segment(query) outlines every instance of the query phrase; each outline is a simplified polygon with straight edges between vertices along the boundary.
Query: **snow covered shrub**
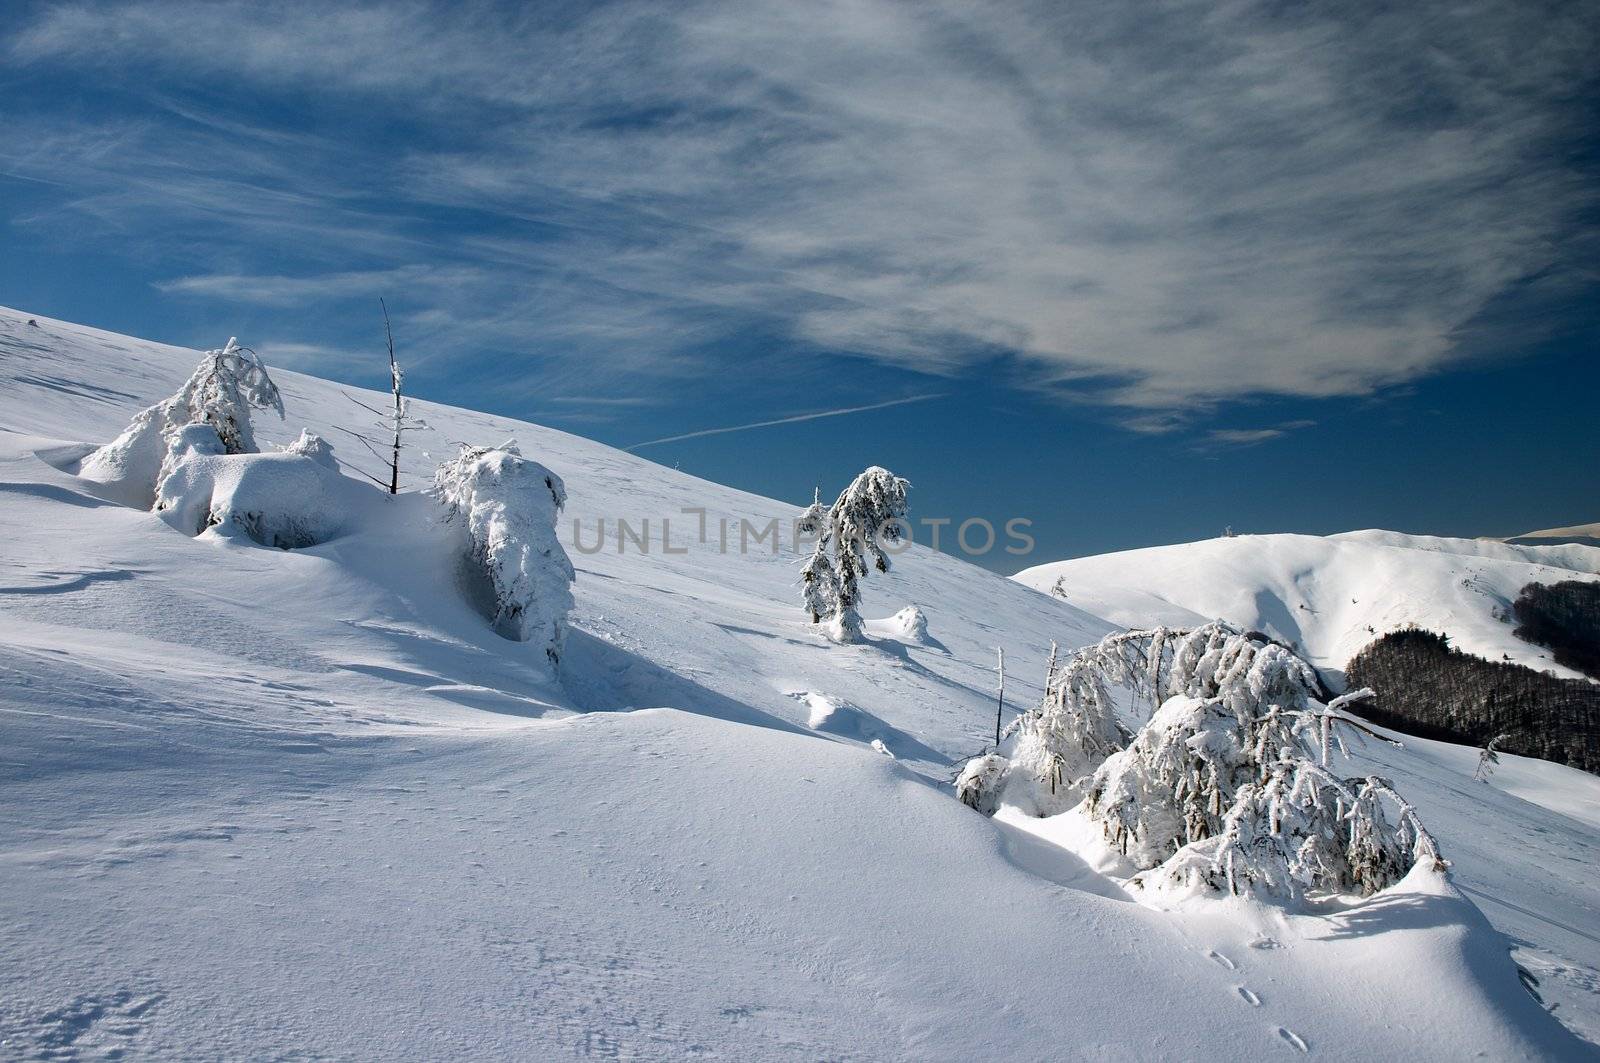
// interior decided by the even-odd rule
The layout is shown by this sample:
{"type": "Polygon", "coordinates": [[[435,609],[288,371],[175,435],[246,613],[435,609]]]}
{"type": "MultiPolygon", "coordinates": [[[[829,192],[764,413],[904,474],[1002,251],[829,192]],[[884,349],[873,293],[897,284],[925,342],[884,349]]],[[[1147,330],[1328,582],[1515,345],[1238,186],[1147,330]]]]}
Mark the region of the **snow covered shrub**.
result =
{"type": "MultiPolygon", "coordinates": [[[[823,518],[814,551],[801,570],[804,602],[814,624],[827,619],[829,638],[842,643],[858,641],[863,630],[857,606],[860,600],[859,582],[868,572],[868,557],[879,572],[888,572],[891,561],[882,544],[900,541],[902,523],[906,515],[908,482],[880,467],[871,467],[859,475],[841,494],[823,518]]],[[[816,516],[809,509],[801,520],[813,520],[816,516]]]]}
{"type": "Polygon", "coordinates": [[[493,589],[489,612],[496,630],[506,638],[543,646],[553,667],[559,663],[569,613],[574,604],[570,588],[576,574],[556,535],[556,520],[567,498],[562,480],[547,468],[522,456],[513,440],[497,448],[465,447],[455,459],[440,465],[434,477],[434,495],[447,511],[447,520],[460,526],[468,539],[468,558],[493,589]]]}
{"type": "Polygon", "coordinates": [[[968,760],[955,780],[957,796],[965,804],[986,815],[993,815],[998,808],[1001,791],[1009,770],[1009,761],[998,753],[991,753],[968,760]]]}
{"type": "Polygon", "coordinates": [[[257,450],[250,419],[250,409],[272,409],[283,417],[282,397],[255,353],[231,338],[224,348],[208,351],[177,394],[140,412],[116,439],[87,456],[78,473],[88,479],[121,487],[130,503],[147,508],[154,502],[157,485],[168,456],[168,440],[176,430],[195,423],[210,426],[227,455],[253,453],[257,450]]]}
{"type": "Polygon", "coordinates": [[[1327,769],[1330,751],[1343,748],[1336,726],[1376,734],[1339,710],[1372,694],[1362,689],[1324,704],[1316,699],[1322,685],[1311,667],[1282,646],[1218,621],[1189,631],[1157,630],[1119,633],[1076,652],[1058,672],[1053,652],[1043,703],[1018,719],[1012,758],[996,769],[995,754],[969,762],[962,774],[975,808],[1007,803],[1044,817],[1064,811],[1079,801],[1110,843],[1143,871],[1130,882],[1135,888],[1226,891],[1295,903],[1309,892],[1370,894],[1395,883],[1421,860],[1443,868],[1436,845],[1408,804],[1380,777],[1342,779],[1327,769]],[[1132,739],[1116,717],[1112,687],[1121,687],[1159,707],[1132,739]]]}
{"type": "Polygon", "coordinates": [[[333,452],[333,447],[321,436],[304,428],[298,438],[280,448],[285,453],[303,456],[335,472],[341,468],[333,452]]]}
{"type": "Polygon", "coordinates": [[[1127,747],[1102,763],[1086,789],[1085,806],[1111,843],[1146,872],[1132,880],[1135,887],[1195,887],[1297,901],[1308,891],[1370,894],[1399,880],[1416,861],[1429,859],[1442,866],[1436,846],[1408,805],[1381,778],[1341,779],[1326,769],[1330,749],[1340,744],[1335,725],[1371,731],[1337,710],[1371,694],[1361,690],[1324,705],[1314,699],[1320,685],[1310,666],[1280,646],[1218,622],[1187,632],[1134,633],[1130,639],[1150,641],[1145,673],[1136,682],[1167,699],[1127,747]],[[1379,799],[1396,804],[1400,819],[1391,824],[1379,799]]]}
{"type": "Polygon", "coordinates": [[[1057,670],[1053,654],[1047,673],[1044,698],[1039,706],[1023,714],[1014,725],[1017,736],[1012,758],[1013,772],[1004,797],[1038,817],[1066,812],[1082,798],[1082,782],[1109,756],[1125,745],[1130,735],[1117,719],[1108,679],[1128,674],[1121,660],[1126,649],[1117,636],[1109,636],[1098,645],[1076,651],[1065,666],[1057,670]]]}
{"type": "Polygon", "coordinates": [[[310,458],[292,453],[252,454],[227,454],[214,428],[207,424],[189,424],[172,432],[154,509],[164,520],[185,534],[198,535],[211,531],[218,536],[247,538],[261,545],[293,550],[327,542],[343,533],[347,518],[361,505],[358,496],[371,491],[310,458]]]}
{"type": "Polygon", "coordinates": [[[1242,785],[1224,817],[1220,834],[1188,843],[1161,864],[1136,876],[1130,884],[1137,889],[1221,891],[1295,904],[1309,892],[1371,894],[1399,881],[1418,863],[1437,868],[1444,866],[1435,841],[1421,824],[1414,810],[1382,778],[1341,779],[1307,760],[1279,762],[1262,782],[1242,785]],[[1387,799],[1395,808],[1392,822],[1382,803],[1387,799]]]}

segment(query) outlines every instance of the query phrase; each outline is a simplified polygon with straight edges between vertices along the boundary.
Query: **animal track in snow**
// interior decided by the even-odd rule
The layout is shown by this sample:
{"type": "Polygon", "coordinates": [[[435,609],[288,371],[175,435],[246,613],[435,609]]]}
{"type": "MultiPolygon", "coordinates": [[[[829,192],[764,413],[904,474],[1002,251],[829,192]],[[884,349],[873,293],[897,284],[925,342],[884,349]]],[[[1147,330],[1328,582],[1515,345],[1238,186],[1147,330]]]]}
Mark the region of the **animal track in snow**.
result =
{"type": "Polygon", "coordinates": [[[1243,985],[1236,986],[1236,990],[1241,998],[1251,1005],[1257,1007],[1261,1006],[1262,1001],[1258,994],[1243,985]]]}
{"type": "Polygon", "coordinates": [[[1309,1053],[1309,1047],[1307,1043],[1302,1037],[1286,1027],[1278,1027],[1276,1031],[1278,1036],[1289,1045],[1304,1055],[1309,1053]]]}
{"type": "Polygon", "coordinates": [[[1211,950],[1206,953],[1208,957],[1221,966],[1229,970],[1237,970],[1237,965],[1229,957],[1215,950],[1211,950]]]}

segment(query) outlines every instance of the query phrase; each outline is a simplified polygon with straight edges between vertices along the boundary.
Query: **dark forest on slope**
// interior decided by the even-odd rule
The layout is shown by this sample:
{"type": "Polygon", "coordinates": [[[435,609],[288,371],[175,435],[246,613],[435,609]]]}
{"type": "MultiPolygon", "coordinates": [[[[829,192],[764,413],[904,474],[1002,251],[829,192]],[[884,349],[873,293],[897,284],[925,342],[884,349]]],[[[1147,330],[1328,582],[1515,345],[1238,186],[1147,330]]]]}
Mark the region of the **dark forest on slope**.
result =
{"type": "Polygon", "coordinates": [[[1487,660],[1452,648],[1446,636],[1419,629],[1405,629],[1387,634],[1361,651],[1348,663],[1347,678],[1351,688],[1372,687],[1378,695],[1376,704],[1365,705],[1360,712],[1374,722],[1425,737],[1482,746],[1501,733],[1509,736],[1499,744],[1505,752],[1543,758],[1600,774],[1600,686],[1581,679],[1563,679],[1517,664],[1487,660]]]}
{"type": "Polygon", "coordinates": [[[1524,587],[1513,606],[1513,613],[1519,625],[1513,633],[1521,639],[1550,649],[1556,662],[1600,679],[1600,581],[1565,581],[1550,585],[1531,583],[1524,587]]]}

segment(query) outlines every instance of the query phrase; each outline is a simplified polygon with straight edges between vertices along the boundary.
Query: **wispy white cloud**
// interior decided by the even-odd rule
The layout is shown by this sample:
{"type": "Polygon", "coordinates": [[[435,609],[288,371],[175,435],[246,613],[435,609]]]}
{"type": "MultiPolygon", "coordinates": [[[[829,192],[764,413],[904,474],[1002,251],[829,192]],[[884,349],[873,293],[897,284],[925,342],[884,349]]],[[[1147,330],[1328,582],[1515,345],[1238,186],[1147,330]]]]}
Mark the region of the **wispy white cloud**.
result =
{"type": "Polygon", "coordinates": [[[253,276],[230,267],[168,281],[169,291],[287,306],[378,289],[420,262],[448,264],[413,278],[424,341],[436,352],[520,343],[624,372],[694,372],[684,352],[752,326],[928,373],[948,374],[1000,353],[1015,355],[1031,384],[1127,408],[1130,428],[1170,430],[1186,411],[1249,395],[1352,396],[1413,379],[1464,356],[1459,330],[1510,284],[1559,260],[1559,243],[1596,193],[1552,147],[1571,137],[1573,96],[1600,45],[1600,20],[1589,5],[1484,1],[1317,9],[1231,0],[1007,5],[979,10],[954,2],[604,4],[583,16],[531,7],[134,2],[49,8],[5,43],[10,61],[184,84],[215,77],[403,113],[430,133],[404,146],[308,137],[275,147],[258,119],[157,100],[182,128],[84,129],[0,148],[6,169],[85,186],[73,209],[122,227],[177,218],[310,248],[329,268],[306,277],[253,276]],[[472,210],[506,223],[460,231],[417,224],[416,209],[472,210]]]}
{"type": "Polygon", "coordinates": [[[302,305],[362,295],[378,296],[403,291],[414,291],[420,286],[430,289],[468,285],[482,278],[481,271],[464,268],[447,269],[413,265],[385,270],[355,271],[302,277],[240,274],[205,274],[155,282],[155,288],[169,293],[226,299],[235,302],[280,306],[302,305]]]}
{"type": "Polygon", "coordinates": [[[1208,431],[1203,442],[1212,447],[1241,447],[1254,445],[1283,437],[1291,432],[1315,426],[1316,421],[1307,419],[1300,419],[1280,423],[1273,426],[1257,428],[1219,428],[1208,431]]]}
{"type": "Polygon", "coordinates": [[[545,400],[553,404],[610,407],[642,407],[660,404],[660,399],[643,396],[592,396],[572,395],[551,397],[545,400]]]}
{"type": "Polygon", "coordinates": [[[737,425],[699,430],[655,439],[635,444],[624,449],[633,451],[650,446],[711,436],[874,411],[940,398],[939,394],[926,394],[859,406],[818,411],[737,425]]]}

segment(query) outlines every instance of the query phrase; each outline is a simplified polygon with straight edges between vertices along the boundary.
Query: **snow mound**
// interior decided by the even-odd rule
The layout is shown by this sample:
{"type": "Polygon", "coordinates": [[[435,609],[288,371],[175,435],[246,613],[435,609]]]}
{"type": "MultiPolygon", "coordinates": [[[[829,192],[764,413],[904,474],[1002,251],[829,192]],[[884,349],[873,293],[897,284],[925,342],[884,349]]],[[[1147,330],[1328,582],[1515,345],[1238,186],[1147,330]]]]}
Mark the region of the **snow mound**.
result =
{"type": "Polygon", "coordinates": [[[869,629],[876,633],[890,634],[902,640],[925,644],[930,640],[927,618],[921,609],[914,605],[908,605],[887,619],[876,622],[869,622],[869,629]]]}
{"type": "Polygon", "coordinates": [[[283,549],[301,549],[331,541],[343,534],[350,524],[382,498],[373,488],[343,476],[313,458],[292,453],[230,455],[221,453],[221,443],[208,425],[191,425],[174,434],[170,467],[161,480],[154,509],[171,526],[189,535],[248,539],[261,545],[283,549]]]}
{"type": "Polygon", "coordinates": [[[333,451],[333,447],[321,436],[308,430],[302,430],[301,435],[281,448],[283,452],[305,457],[333,471],[339,471],[340,465],[333,451]]]}
{"type": "Polygon", "coordinates": [[[890,725],[862,708],[811,691],[796,691],[789,695],[808,707],[807,726],[812,730],[866,745],[891,757],[907,756],[915,760],[940,760],[945,759],[914,737],[890,725]]]}

